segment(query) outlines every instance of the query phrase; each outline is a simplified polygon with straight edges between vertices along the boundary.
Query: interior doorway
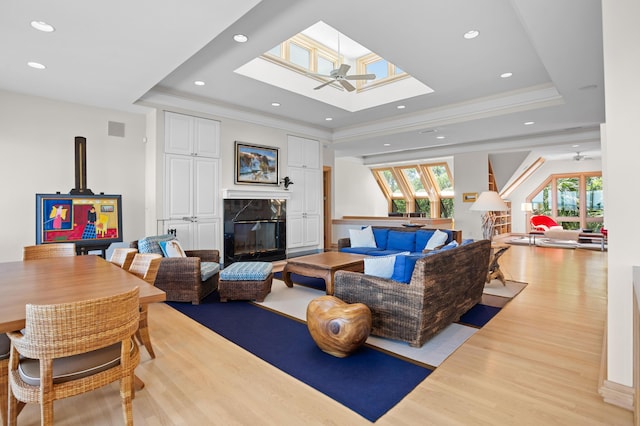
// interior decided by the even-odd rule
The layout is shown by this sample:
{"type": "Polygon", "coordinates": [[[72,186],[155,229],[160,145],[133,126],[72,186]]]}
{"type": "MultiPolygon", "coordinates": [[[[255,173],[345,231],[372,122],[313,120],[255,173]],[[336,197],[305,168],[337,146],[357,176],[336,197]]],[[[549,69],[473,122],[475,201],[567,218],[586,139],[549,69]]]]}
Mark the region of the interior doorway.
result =
{"type": "Polygon", "coordinates": [[[331,221],[332,223],[331,202],[331,167],[327,166],[323,166],[323,207],[324,229],[324,251],[332,250],[332,228],[331,221]]]}

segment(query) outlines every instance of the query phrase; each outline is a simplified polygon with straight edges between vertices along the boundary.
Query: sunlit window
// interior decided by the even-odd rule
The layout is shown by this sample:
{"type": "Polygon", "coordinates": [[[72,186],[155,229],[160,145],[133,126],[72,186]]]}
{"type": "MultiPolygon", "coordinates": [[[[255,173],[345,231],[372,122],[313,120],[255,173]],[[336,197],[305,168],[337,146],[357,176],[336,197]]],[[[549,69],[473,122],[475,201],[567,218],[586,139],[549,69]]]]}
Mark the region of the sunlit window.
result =
{"type": "Polygon", "coordinates": [[[554,175],[548,178],[526,201],[532,203],[533,214],[540,214],[550,216],[565,229],[573,230],[582,229],[598,230],[602,227],[604,219],[604,208],[602,178],[601,173],[580,173],[567,175],[554,175]]]}
{"type": "Polygon", "coordinates": [[[406,165],[373,169],[371,170],[389,203],[389,213],[403,212],[413,216],[421,216],[435,218],[453,218],[453,181],[447,163],[430,163],[425,164],[406,165]]]}
{"type": "Polygon", "coordinates": [[[301,67],[306,69],[310,69],[311,55],[310,50],[298,45],[299,44],[291,43],[289,49],[290,47],[290,62],[301,67]]]}
{"type": "Polygon", "coordinates": [[[372,87],[379,84],[383,84],[394,80],[398,78],[408,76],[408,74],[398,67],[377,55],[372,53],[356,59],[358,73],[369,74],[375,74],[377,79],[364,81],[364,80],[357,81],[358,88],[372,87]]]}

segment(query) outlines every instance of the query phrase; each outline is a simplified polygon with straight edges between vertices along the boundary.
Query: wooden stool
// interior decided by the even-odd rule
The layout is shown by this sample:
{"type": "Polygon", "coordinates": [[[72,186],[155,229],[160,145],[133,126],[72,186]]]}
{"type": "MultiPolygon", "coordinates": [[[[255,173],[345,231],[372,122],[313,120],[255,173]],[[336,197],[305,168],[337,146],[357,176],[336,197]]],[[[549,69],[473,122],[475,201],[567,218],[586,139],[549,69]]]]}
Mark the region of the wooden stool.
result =
{"type": "Polygon", "coordinates": [[[326,295],[316,298],[309,303],[306,316],[308,329],[313,339],[322,351],[337,357],[346,357],[361,346],[366,340],[370,333],[372,321],[370,309],[362,303],[349,304],[333,296],[326,295]]]}
{"type": "Polygon", "coordinates": [[[273,275],[271,262],[236,262],[227,267],[220,272],[218,287],[221,302],[225,302],[228,300],[253,300],[262,302],[271,290],[273,275]]]}

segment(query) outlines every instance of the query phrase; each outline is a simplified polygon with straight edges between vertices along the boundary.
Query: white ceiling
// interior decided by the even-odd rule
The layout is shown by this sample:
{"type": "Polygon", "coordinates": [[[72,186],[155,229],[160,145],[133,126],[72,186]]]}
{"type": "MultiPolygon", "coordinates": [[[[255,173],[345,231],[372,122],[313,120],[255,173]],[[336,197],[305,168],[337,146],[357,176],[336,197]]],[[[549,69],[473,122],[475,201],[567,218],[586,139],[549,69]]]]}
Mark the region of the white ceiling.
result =
{"type": "MultiPolygon", "coordinates": [[[[62,3],[45,0],[9,0],[0,6],[0,89],[107,108],[140,111],[137,102],[159,95],[192,100],[306,126],[332,142],[338,156],[358,156],[369,164],[397,159],[441,156],[463,151],[488,150],[497,153],[528,151],[552,159],[569,159],[578,151],[592,157],[600,157],[599,126],[605,120],[602,51],[601,11],[600,0],[400,0],[390,3],[355,0],[248,0],[114,1],[99,3],[71,0],[62,3]],[[236,69],[320,19],[396,65],[436,91],[353,113],[235,73],[236,69]],[[55,25],[57,31],[47,34],[36,31],[28,24],[35,19],[55,25]],[[242,45],[232,41],[233,34],[245,33],[250,40],[242,45]],[[462,35],[470,29],[480,30],[480,37],[466,41],[462,35]],[[26,67],[28,60],[46,64],[46,71],[26,67]],[[511,79],[499,78],[503,72],[513,72],[511,79]],[[194,86],[193,80],[205,80],[206,86],[194,86]]],[[[319,81],[309,78],[309,88],[317,86],[319,81]]]]}

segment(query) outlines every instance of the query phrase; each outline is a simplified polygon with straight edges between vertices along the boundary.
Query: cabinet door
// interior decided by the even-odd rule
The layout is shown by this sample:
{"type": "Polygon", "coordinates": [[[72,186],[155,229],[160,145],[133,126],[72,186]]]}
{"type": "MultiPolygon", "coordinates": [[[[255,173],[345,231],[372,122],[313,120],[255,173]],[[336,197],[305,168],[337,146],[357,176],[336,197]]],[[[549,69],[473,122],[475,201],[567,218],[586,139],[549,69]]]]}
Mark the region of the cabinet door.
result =
{"type": "Polygon", "coordinates": [[[203,158],[193,158],[193,169],[194,177],[193,181],[194,193],[194,203],[193,216],[200,218],[212,218],[218,216],[217,190],[218,186],[219,166],[219,160],[215,159],[203,158]]]}
{"type": "Polygon", "coordinates": [[[220,230],[219,220],[201,220],[199,217],[193,224],[194,244],[193,249],[219,249],[218,245],[219,237],[219,228],[220,230]]]}
{"type": "Polygon", "coordinates": [[[192,117],[181,114],[166,112],[165,115],[165,152],[169,153],[185,155],[192,155],[192,150],[193,130],[192,117]]]}
{"type": "Polygon", "coordinates": [[[177,220],[175,221],[169,221],[166,225],[166,230],[164,231],[174,230],[176,238],[180,241],[181,246],[186,250],[190,250],[193,249],[193,234],[192,230],[193,228],[191,220],[177,220]]]}
{"type": "Polygon", "coordinates": [[[290,166],[312,168],[319,168],[320,161],[319,160],[319,141],[288,135],[288,141],[287,164],[290,166]]]}
{"type": "Polygon", "coordinates": [[[192,187],[193,183],[193,162],[192,158],[178,155],[166,155],[165,172],[165,217],[171,219],[180,219],[194,216],[193,211],[193,191],[192,187]]]}
{"type": "Polygon", "coordinates": [[[305,204],[304,200],[306,187],[305,180],[305,169],[294,167],[288,167],[288,174],[293,184],[289,188],[290,198],[287,202],[287,216],[292,215],[301,214],[304,212],[305,204]]]}
{"type": "Polygon", "coordinates": [[[303,218],[301,214],[293,215],[287,214],[287,234],[286,238],[287,242],[287,249],[300,247],[303,246],[304,236],[304,223],[303,218]]]}
{"type": "Polygon", "coordinates": [[[194,142],[193,153],[198,156],[206,157],[219,158],[220,154],[220,145],[219,141],[220,135],[220,123],[217,121],[194,117],[194,142]]]}
{"type": "Polygon", "coordinates": [[[320,214],[322,191],[323,193],[321,177],[322,178],[320,170],[316,169],[304,169],[304,212],[308,214],[320,214]]]}
{"type": "Polygon", "coordinates": [[[320,243],[320,239],[319,235],[320,217],[319,215],[306,215],[304,222],[304,237],[303,246],[316,246],[320,243]]]}

